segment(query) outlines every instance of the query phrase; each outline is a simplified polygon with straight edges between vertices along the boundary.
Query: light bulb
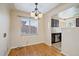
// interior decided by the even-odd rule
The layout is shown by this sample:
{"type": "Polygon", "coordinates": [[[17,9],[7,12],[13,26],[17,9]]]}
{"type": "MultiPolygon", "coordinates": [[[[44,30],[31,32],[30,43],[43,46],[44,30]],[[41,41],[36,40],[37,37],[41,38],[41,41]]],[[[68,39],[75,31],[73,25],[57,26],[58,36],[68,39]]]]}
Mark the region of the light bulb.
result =
{"type": "Polygon", "coordinates": [[[35,19],[38,19],[37,15],[36,17],[35,15],[35,19]]]}
{"type": "Polygon", "coordinates": [[[43,14],[41,13],[37,16],[40,18],[42,18],[43,14]]]}
{"type": "Polygon", "coordinates": [[[31,12],[31,17],[35,17],[35,13],[33,12],[31,12]]]}

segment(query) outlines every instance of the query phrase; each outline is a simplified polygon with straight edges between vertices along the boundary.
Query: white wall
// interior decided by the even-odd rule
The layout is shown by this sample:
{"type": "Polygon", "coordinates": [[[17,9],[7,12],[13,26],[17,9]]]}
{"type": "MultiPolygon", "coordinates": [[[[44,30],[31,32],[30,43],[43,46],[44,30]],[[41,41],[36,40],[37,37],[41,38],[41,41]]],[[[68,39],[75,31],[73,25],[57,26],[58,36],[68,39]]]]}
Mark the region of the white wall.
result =
{"type": "Polygon", "coordinates": [[[9,41],[8,43],[9,39],[9,11],[7,5],[8,4],[0,4],[0,55],[6,55],[8,51],[8,47],[9,49],[8,45],[9,41]],[[3,36],[4,33],[7,33],[7,37],[5,39],[3,36]]]}
{"type": "Polygon", "coordinates": [[[62,31],[62,52],[66,55],[75,56],[79,56],[79,28],[64,28],[62,31]]]}
{"type": "Polygon", "coordinates": [[[13,48],[25,46],[34,44],[43,43],[44,43],[44,37],[45,39],[44,34],[44,19],[39,19],[38,22],[38,33],[34,35],[23,35],[25,36],[21,35],[20,30],[21,32],[21,25],[20,20],[21,22],[20,17],[17,16],[23,16],[30,17],[30,14],[29,13],[17,10],[12,10],[11,13],[11,27],[10,25],[11,29],[11,48],[13,48]]]}

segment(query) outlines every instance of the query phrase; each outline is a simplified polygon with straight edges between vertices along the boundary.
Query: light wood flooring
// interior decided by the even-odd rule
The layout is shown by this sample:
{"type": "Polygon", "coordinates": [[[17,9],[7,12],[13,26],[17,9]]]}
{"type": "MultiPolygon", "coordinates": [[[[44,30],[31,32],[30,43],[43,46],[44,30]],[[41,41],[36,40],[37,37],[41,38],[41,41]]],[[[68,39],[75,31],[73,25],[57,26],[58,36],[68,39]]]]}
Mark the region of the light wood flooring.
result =
{"type": "Polygon", "coordinates": [[[47,45],[43,43],[39,44],[33,45],[28,46],[20,47],[13,49],[12,48],[9,54],[9,56],[63,56],[62,52],[61,54],[59,50],[54,47],[50,47],[47,45]]]}

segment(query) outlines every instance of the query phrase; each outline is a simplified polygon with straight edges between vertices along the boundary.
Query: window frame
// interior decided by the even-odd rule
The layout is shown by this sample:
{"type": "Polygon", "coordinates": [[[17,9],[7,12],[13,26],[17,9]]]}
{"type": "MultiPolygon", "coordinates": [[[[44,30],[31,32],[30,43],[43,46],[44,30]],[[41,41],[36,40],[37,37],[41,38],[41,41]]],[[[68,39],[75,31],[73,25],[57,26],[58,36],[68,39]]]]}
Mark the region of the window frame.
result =
{"type": "Polygon", "coordinates": [[[31,17],[20,16],[20,22],[21,26],[20,31],[22,36],[34,35],[37,35],[38,33],[38,29],[39,21],[31,17]],[[35,33],[31,33],[31,28],[30,30],[31,23],[30,25],[31,21],[30,19],[29,21],[29,29],[30,29],[28,34],[26,34],[22,33],[22,22],[21,21],[24,17],[24,19],[27,18],[29,19],[29,18],[37,21],[38,25],[37,26],[37,32],[35,33]]]}

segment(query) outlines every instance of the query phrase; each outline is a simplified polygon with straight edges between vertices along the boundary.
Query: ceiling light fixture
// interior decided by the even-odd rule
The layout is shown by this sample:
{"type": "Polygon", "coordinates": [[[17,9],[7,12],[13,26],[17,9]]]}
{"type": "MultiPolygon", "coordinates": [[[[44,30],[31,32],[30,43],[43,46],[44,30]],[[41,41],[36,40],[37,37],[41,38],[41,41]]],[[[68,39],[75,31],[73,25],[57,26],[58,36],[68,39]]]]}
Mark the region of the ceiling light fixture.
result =
{"type": "Polygon", "coordinates": [[[42,18],[43,14],[39,11],[37,7],[38,3],[35,3],[35,7],[36,6],[34,11],[31,12],[31,17],[34,17],[36,19],[42,18]]]}

